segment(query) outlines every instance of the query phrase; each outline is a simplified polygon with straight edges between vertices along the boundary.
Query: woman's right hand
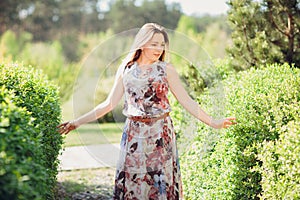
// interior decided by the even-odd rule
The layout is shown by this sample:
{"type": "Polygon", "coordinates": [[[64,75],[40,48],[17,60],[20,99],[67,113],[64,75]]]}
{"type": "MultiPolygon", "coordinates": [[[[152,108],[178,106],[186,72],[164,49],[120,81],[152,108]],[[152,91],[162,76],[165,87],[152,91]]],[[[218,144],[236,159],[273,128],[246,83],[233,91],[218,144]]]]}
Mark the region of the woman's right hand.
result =
{"type": "Polygon", "coordinates": [[[76,129],[77,127],[78,129],[78,125],[76,125],[75,121],[70,121],[63,123],[58,126],[57,125],[58,131],[59,133],[63,135],[63,134],[67,134],[71,131],[76,129]]]}

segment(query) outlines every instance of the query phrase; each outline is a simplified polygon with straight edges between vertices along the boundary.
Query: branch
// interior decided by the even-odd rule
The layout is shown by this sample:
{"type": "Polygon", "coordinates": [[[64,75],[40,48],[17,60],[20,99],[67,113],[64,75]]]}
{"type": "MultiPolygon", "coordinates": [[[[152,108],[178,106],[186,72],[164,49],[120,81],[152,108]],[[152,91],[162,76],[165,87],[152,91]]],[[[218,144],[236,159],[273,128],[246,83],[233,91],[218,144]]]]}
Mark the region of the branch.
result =
{"type": "Polygon", "coordinates": [[[272,25],[274,25],[277,30],[284,35],[288,36],[288,33],[285,31],[281,30],[277,24],[276,23],[273,16],[272,7],[270,4],[270,2],[268,2],[268,5],[267,3],[269,10],[269,17],[271,20],[272,25]]]}
{"type": "Polygon", "coordinates": [[[251,56],[255,62],[254,63],[250,61],[244,57],[244,58],[250,65],[254,66],[256,61],[257,61],[257,60],[253,52],[253,48],[252,50],[249,44],[249,41],[247,33],[247,31],[246,27],[247,27],[245,23],[244,24],[244,20],[242,20],[243,24],[243,31],[246,41],[247,50],[248,50],[251,56]]]}

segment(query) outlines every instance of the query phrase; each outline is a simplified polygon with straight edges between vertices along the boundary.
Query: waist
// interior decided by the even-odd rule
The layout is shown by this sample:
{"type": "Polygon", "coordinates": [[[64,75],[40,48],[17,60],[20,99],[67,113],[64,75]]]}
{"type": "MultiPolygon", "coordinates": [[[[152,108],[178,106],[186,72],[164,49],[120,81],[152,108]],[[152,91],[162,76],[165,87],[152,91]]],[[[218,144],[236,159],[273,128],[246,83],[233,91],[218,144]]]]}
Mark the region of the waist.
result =
{"type": "Polygon", "coordinates": [[[133,121],[137,121],[147,123],[158,121],[158,120],[163,119],[169,116],[169,112],[165,113],[163,115],[156,117],[139,116],[132,116],[127,118],[131,120],[133,121]]]}

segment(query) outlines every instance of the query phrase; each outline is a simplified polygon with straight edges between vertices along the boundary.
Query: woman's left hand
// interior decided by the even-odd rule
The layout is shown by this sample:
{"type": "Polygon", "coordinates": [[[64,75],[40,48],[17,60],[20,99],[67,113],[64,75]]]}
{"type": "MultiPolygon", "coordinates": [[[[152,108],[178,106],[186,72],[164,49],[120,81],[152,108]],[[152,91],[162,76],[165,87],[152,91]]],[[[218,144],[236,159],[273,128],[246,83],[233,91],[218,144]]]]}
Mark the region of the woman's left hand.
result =
{"type": "Polygon", "coordinates": [[[237,123],[236,120],[236,118],[234,117],[230,117],[223,119],[219,120],[215,120],[213,119],[211,123],[211,127],[218,129],[225,128],[227,128],[237,123]]]}

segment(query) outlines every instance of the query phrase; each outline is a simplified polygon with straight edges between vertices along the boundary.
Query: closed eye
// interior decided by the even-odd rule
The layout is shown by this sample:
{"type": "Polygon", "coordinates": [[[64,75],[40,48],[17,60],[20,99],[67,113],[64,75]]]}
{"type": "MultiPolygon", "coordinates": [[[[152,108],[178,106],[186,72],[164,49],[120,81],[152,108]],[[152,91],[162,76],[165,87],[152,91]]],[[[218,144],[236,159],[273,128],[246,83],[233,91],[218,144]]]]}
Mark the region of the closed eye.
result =
{"type": "Polygon", "coordinates": [[[159,46],[163,48],[165,47],[165,44],[162,44],[160,45],[156,43],[152,43],[151,46],[154,47],[158,47],[159,46]]]}

